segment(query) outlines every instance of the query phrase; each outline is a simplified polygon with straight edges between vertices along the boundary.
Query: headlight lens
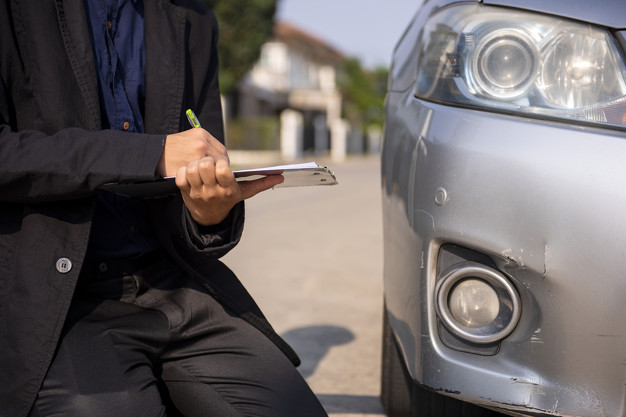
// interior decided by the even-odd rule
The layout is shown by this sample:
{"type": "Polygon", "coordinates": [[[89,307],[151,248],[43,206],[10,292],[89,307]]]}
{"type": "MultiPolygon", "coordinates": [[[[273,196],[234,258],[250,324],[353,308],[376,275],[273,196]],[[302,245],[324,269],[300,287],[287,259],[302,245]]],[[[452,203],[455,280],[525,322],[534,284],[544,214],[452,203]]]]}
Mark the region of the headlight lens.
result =
{"type": "Polygon", "coordinates": [[[589,25],[531,13],[481,5],[459,5],[444,9],[432,17],[425,26],[421,40],[416,89],[416,95],[421,98],[441,102],[485,108],[491,110],[570,119],[626,128],[626,68],[613,37],[605,30],[589,25]]]}
{"type": "Polygon", "coordinates": [[[507,30],[494,31],[481,39],[472,58],[472,65],[467,75],[468,79],[476,83],[476,90],[487,96],[502,99],[511,99],[524,94],[536,79],[538,68],[538,52],[535,46],[523,30],[507,30]]]}

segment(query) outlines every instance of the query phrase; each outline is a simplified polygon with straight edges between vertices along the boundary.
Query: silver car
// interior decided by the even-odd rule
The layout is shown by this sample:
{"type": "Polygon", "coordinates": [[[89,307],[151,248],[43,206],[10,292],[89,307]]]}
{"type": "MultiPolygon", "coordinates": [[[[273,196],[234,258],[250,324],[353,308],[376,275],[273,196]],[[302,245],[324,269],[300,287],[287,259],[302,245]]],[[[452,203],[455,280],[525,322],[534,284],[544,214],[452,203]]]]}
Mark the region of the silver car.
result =
{"type": "Polygon", "coordinates": [[[385,307],[383,337],[382,399],[389,416],[476,416],[499,415],[626,417],[626,0],[495,0],[473,1],[425,0],[394,50],[387,97],[382,166],[385,307]]]}

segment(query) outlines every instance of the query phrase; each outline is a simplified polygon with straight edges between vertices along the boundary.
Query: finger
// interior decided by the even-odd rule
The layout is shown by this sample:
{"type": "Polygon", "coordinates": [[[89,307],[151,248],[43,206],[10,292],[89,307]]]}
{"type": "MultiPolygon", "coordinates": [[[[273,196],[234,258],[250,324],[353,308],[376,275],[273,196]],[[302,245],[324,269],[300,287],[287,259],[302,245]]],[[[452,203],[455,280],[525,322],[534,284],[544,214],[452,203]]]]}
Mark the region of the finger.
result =
{"type": "Polygon", "coordinates": [[[207,149],[206,156],[212,156],[216,161],[218,160],[225,159],[230,165],[230,162],[226,147],[225,148],[224,144],[217,139],[206,130],[202,129],[204,134],[204,138],[207,145],[207,149]]]}
{"type": "Polygon", "coordinates": [[[271,175],[266,177],[254,180],[248,181],[243,181],[239,183],[242,193],[242,199],[247,199],[254,196],[260,192],[264,191],[284,182],[284,177],[281,175],[271,175]]]}
{"type": "Polygon", "coordinates": [[[215,177],[219,185],[224,188],[233,188],[237,186],[237,183],[233,173],[230,169],[228,162],[225,160],[218,160],[215,164],[215,177]]]}
{"type": "Polygon", "coordinates": [[[201,178],[199,170],[200,160],[194,160],[187,166],[186,173],[186,177],[188,182],[192,189],[196,188],[200,188],[203,184],[202,178],[201,178]]]}
{"type": "Polygon", "coordinates": [[[175,183],[180,190],[183,191],[188,192],[190,188],[190,186],[187,179],[187,171],[186,167],[180,167],[177,172],[176,175],[175,179],[175,183]]]}
{"type": "Polygon", "coordinates": [[[199,169],[199,174],[201,181],[204,185],[211,186],[215,185],[217,181],[216,180],[216,175],[215,170],[216,172],[215,162],[212,157],[206,157],[199,161],[198,167],[199,169]]]}

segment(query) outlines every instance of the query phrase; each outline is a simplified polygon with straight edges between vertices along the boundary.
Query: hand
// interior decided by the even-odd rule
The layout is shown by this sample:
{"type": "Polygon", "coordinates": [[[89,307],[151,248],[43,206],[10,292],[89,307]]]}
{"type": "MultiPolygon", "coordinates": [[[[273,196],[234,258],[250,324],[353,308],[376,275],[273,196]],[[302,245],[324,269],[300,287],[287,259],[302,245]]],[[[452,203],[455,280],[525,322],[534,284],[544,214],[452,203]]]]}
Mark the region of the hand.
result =
{"type": "Polygon", "coordinates": [[[228,155],[225,146],[204,129],[200,128],[192,128],[192,129],[167,136],[162,154],[157,167],[157,173],[164,177],[175,176],[179,168],[187,166],[193,161],[201,159],[208,156],[212,157],[215,161],[224,160],[229,163],[228,155]]]}
{"type": "Polygon", "coordinates": [[[230,211],[239,202],[284,182],[283,175],[273,175],[251,181],[237,182],[226,159],[216,160],[209,156],[192,162],[188,165],[178,169],[175,181],[181,192],[185,204],[193,218],[199,224],[205,226],[217,224],[224,220],[230,211]]]}

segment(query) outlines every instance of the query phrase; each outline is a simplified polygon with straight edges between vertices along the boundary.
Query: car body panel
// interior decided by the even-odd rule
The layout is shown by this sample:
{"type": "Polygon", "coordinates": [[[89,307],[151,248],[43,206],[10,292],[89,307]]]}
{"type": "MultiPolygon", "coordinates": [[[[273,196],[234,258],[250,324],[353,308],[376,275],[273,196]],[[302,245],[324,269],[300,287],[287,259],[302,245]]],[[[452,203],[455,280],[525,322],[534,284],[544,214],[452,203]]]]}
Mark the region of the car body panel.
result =
{"type": "Polygon", "coordinates": [[[411,375],[418,383],[442,393],[502,411],[538,415],[626,417],[626,406],[626,258],[626,132],[440,105],[417,99],[413,93],[419,32],[425,18],[447,2],[427,1],[395,50],[386,104],[386,119],[382,163],[385,301],[391,324],[411,375]],[[450,243],[485,254],[515,285],[522,300],[522,318],[513,333],[498,345],[496,354],[481,355],[452,349],[443,342],[433,300],[441,248],[450,243]]]}
{"type": "Polygon", "coordinates": [[[541,12],[558,16],[566,17],[615,29],[626,29],[626,5],[623,0],[598,0],[594,1],[582,0],[482,0],[483,4],[505,6],[541,12]]]}

